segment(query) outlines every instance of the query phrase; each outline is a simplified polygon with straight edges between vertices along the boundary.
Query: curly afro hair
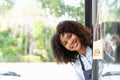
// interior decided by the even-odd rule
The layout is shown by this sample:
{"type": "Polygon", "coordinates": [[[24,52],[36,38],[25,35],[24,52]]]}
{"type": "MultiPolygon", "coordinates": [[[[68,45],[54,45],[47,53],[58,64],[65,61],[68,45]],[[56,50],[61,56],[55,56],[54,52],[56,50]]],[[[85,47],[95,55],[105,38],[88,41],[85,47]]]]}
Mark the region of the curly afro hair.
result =
{"type": "Polygon", "coordinates": [[[78,52],[74,51],[70,51],[68,50],[61,44],[59,36],[61,33],[67,32],[72,33],[78,36],[79,38],[79,39],[84,46],[91,46],[92,44],[91,40],[91,36],[92,34],[90,29],[85,27],[80,23],[76,22],[78,21],[64,20],[66,21],[63,21],[58,24],[56,28],[56,32],[53,36],[51,40],[51,46],[53,55],[57,63],[70,63],[68,62],[73,63],[76,61],[77,57],[78,54],[79,56],[78,52]]]}

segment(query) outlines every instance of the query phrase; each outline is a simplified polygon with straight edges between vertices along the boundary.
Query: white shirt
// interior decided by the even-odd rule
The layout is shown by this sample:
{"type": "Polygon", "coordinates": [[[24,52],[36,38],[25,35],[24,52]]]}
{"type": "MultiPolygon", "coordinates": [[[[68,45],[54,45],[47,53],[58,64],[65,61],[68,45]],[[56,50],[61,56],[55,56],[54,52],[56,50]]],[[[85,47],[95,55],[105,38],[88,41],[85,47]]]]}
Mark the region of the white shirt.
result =
{"type": "MultiPolygon", "coordinates": [[[[86,56],[81,55],[81,59],[85,68],[85,70],[93,69],[92,68],[92,50],[88,45],[86,48],[86,56]]],[[[79,59],[79,55],[76,61],[74,65],[73,63],[73,66],[75,69],[78,79],[76,80],[85,80],[82,68],[81,63],[79,59]]]]}

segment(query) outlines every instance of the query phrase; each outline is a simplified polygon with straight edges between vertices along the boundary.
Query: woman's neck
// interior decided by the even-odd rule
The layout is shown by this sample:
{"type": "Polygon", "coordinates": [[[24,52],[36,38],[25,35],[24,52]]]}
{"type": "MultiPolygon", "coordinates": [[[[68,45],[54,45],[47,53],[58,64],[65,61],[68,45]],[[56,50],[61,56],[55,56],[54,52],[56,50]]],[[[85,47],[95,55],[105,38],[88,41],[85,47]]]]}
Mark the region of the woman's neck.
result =
{"type": "Polygon", "coordinates": [[[83,55],[86,56],[86,47],[85,46],[81,46],[81,47],[78,52],[78,53],[83,55]]]}

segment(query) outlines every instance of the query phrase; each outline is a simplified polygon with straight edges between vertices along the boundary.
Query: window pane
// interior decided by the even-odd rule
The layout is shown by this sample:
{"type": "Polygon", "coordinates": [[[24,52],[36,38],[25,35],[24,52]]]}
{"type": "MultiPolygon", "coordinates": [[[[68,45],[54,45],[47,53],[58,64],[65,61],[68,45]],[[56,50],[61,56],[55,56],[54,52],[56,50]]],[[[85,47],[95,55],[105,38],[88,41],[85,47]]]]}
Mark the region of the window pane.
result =
{"type": "Polygon", "coordinates": [[[101,37],[99,38],[104,40],[103,47],[103,59],[102,59],[104,66],[102,74],[103,74],[102,79],[103,80],[119,80],[120,78],[120,74],[118,74],[120,70],[120,65],[119,67],[120,61],[120,0],[98,0],[97,9],[97,28],[99,28],[101,32],[99,32],[100,36],[101,37]]]}

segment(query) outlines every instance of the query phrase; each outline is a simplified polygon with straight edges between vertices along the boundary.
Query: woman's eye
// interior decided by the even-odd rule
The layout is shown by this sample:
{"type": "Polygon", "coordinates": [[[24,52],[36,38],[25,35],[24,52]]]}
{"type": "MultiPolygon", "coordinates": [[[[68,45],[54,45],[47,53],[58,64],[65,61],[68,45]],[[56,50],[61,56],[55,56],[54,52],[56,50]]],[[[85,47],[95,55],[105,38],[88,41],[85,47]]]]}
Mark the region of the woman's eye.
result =
{"type": "Polygon", "coordinates": [[[63,44],[65,46],[67,44],[66,40],[63,44]]]}
{"type": "Polygon", "coordinates": [[[72,34],[68,34],[68,38],[71,38],[72,36],[72,34]]]}

